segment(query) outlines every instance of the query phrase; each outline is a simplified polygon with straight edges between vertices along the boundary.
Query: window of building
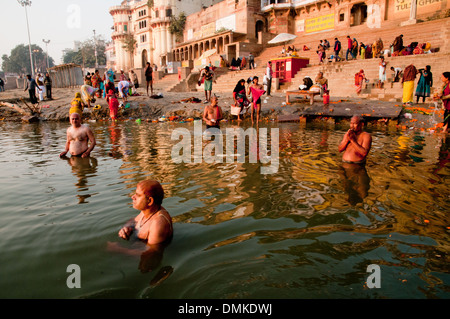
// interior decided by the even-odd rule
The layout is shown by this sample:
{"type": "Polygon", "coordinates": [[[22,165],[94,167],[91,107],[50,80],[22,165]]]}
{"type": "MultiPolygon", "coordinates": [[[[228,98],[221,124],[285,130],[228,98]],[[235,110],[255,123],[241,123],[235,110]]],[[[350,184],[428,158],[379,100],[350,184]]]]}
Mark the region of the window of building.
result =
{"type": "Polygon", "coordinates": [[[139,24],[139,29],[141,29],[146,28],[147,24],[146,26],[146,21],[140,21],[139,24]]]}
{"type": "Polygon", "coordinates": [[[345,19],[345,14],[344,13],[340,13],[339,16],[339,22],[343,22],[345,19]]]}
{"type": "Polygon", "coordinates": [[[127,32],[127,25],[126,24],[122,27],[124,27],[124,31],[127,32]]]}
{"type": "Polygon", "coordinates": [[[166,17],[171,17],[172,15],[172,9],[166,9],[166,17]]]}
{"type": "Polygon", "coordinates": [[[157,10],[155,10],[155,18],[159,18],[159,11],[157,10]]]}

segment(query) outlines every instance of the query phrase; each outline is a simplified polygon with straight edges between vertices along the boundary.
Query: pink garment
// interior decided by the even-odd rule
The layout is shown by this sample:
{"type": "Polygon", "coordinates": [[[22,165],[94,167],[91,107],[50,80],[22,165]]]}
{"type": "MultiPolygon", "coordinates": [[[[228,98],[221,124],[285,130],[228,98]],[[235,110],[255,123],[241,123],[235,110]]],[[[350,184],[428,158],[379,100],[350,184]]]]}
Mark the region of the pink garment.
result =
{"type": "Polygon", "coordinates": [[[252,87],[249,89],[251,90],[253,105],[254,108],[256,108],[256,103],[265,92],[265,90],[260,89],[256,89],[252,87]]]}

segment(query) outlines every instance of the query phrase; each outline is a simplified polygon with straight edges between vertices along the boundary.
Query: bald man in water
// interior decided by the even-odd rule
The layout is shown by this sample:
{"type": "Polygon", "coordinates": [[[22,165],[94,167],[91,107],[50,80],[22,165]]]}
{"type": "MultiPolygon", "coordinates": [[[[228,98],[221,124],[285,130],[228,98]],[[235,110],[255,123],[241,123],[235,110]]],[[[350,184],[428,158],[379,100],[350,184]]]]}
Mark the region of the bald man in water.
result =
{"type": "Polygon", "coordinates": [[[71,156],[82,157],[89,157],[91,152],[94,148],[96,144],[96,140],[92,131],[88,126],[81,123],[81,115],[75,112],[75,113],[70,114],[70,120],[71,126],[67,130],[67,139],[65,149],[61,154],[60,152],[60,157],[64,157],[70,151],[71,156]]]}
{"type": "Polygon", "coordinates": [[[161,205],[164,197],[164,191],[159,182],[152,180],[146,180],[138,183],[135,194],[132,196],[133,204],[133,208],[141,211],[138,215],[125,224],[125,225],[119,232],[119,237],[128,240],[133,232],[135,231],[138,238],[150,245],[160,244],[169,241],[172,237],[173,233],[171,216],[169,214],[161,205]]]}
{"type": "Polygon", "coordinates": [[[372,138],[370,134],[362,130],[363,124],[363,119],[359,116],[353,116],[350,123],[350,128],[344,136],[342,141],[339,146],[339,152],[344,152],[343,157],[343,162],[348,163],[360,164],[364,164],[367,156],[371,148],[372,138]]]}

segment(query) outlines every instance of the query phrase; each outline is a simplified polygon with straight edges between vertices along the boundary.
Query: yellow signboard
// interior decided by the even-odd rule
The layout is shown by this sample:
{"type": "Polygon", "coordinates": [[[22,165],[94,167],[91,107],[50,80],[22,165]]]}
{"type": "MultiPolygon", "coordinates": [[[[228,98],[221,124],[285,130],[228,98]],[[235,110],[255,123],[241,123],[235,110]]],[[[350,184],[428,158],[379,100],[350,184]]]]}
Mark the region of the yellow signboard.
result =
{"type": "Polygon", "coordinates": [[[335,14],[330,14],[310,19],[305,20],[305,25],[304,27],[305,33],[312,33],[326,30],[330,30],[334,29],[335,14]]]}
{"type": "Polygon", "coordinates": [[[213,22],[202,26],[201,29],[203,39],[204,38],[215,34],[216,28],[215,22],[213,22]]]}
{"type": "MultiPolygon", "coordinates": [[[[395,0],[394,8],[394,12],[398,12],[409,11],[411,7],[411,0],[395,0]]],[[[417,8],[425,7],[432,4],[443,2],[443,0],[417,0],[417,8]]]]}

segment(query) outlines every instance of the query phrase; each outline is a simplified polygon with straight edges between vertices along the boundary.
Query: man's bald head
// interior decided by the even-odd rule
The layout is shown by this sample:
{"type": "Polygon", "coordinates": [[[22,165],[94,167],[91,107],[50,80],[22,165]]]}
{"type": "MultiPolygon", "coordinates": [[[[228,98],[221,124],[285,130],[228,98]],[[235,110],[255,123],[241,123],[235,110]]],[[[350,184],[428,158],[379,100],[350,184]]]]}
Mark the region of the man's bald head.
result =
{"type": "Polygon", "coordinates": [[[81,115],[79,113],[75,112],[70,114],[69,119],[71,124],[76,127],[80,127],[81,125],[81,115]]]}
{"type": "Polygon", "coordinates": [[[362,129],[364,122],[362,117],[357,115],[356,115],[352,117],[350,123],[350,127],[353,131],[358,132],[360,132],[362,129]]]}
{"type": "Polygon", "coordinates": [[[363,118],[361,116],[357,115],[356,115],[354,116],[353,116],[351,120],[355,122],[359,123],[363,122],[363,118]]]}
{"type": "Polygon", "coordinates": [[[137,187],[141,187],[140,188],[144,194],[148,197],[152,197],[156,205],[161,205],[164,197],[164,191],[161,185],[158,181],[152,180],[145,180],[138,183],[137,187]]]}
{"type": "Polygon", "coordinates": [[[76,112],[74,112],[70,114],[70,118],[81,118],[80,114],[76,112]]]}

